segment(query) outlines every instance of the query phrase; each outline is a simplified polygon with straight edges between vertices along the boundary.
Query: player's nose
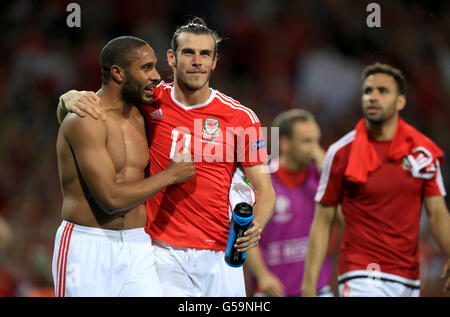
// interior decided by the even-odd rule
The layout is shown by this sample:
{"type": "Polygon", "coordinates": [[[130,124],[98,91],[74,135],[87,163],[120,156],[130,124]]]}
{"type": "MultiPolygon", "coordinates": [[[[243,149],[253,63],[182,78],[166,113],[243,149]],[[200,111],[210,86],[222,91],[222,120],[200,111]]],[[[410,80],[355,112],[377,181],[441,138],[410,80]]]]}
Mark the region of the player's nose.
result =
{"type": "Polygon", "coordinates": [[[379,100],[379,96],[378,92],[375,91],[371,93],[370,94],[368,99],[370,103],[373,103],[378,101],[379,100]]]}
{"type": "Polygon", "coordinates": [[[150,80],[155,83],[159,83],[161,81],[161,77],[159,73],[155,68],[150,74],[150,80]]]}
{"type": "Polygon", "coordinates": [[[194,55],[193,53],[192,64],[194,66],[201,66],[201,57],[199,53],[195,53],[194,55]]]}

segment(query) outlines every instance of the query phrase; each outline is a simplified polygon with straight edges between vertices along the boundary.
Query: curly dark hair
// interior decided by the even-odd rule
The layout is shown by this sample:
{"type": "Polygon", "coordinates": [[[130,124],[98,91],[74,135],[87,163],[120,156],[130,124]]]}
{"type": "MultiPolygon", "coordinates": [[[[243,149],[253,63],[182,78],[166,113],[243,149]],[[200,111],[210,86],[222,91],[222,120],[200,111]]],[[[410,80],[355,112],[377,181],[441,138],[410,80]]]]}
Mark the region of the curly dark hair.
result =
{"type": "Polygon", "coordinates": [[[386,64],[379,63],[375,63],[375,64],[370,65],[365,68],[362,73],[362,79],[363,81],[368,77],[373,74],[381,73],[389,75],[393,77],[396,82],[399,94],[401,95],[405,95],[406,93],[406,82],[404,77],[401,71],[398,69],[386,64]]]}

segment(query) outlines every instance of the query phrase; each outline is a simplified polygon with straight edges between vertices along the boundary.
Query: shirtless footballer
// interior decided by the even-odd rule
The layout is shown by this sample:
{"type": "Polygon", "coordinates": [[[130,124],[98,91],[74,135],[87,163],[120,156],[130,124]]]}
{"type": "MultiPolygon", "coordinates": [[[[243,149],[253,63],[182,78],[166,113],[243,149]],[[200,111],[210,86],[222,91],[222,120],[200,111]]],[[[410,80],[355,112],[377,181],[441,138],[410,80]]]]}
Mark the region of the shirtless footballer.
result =
{"type": "MultiPolygon", "coordinates": [[[[242,253],[257,246],[262,231],[272,215],[275,202],[275,196],[267,167],[266,145],[259,120],[255,113],[232,98],[210,87],[209,81],[217,62],[217,48],[221,38],[205,24],[202,19],[196,18],[176,30],[171,41],[171,47],[167,52],[167,60],[173,71],[174,82],[168,84],[161,82],[154,90],[156,100],[150,105],[141,104],[140,108],[148,125],[147,135],[150,142],[150,174],[157,173],[172,159],[173,150],[178,148],[194,154],[196,177],[184,183],[165,189],[146,201],[148,219],[146,231],[152,238],[157,255],[156,260],[157,269],[165,296],[245,296],[245,286],[242,268],[232,268],[225,263],[224,256],[229,228],[229,191],[233,175],[239,162],[252,185],[256,196],[253,226],[244,233],[244,237],[237,239],[235,248],[242,253]],[[251,137],[243,131],[255,131],[251,137]]],[[[61,96],[67,102],[58,109],[74,112],[79,115],[97,117],[104,111],[94,102],[81,101],[80,97],[88,94],[75,91],[61,96]]]]}
{"type": "Polygon", "coordinates": [[[167,168],[146,178],[145,170],[149,162],[148,146],[144,120],[136,104],[150,104],[153,100],[153,89],[161,79],[155,67],[157,61],[153,50],[145,41],[127,36],[111,40],[102,50],[100,61],[102,68],[102,87],[97,94],[90,94],[86,97],[92,101],[100,101],[108,117],[103,121],[88,117],[83,119],[74,114],[68,114],[61,123],[57,141],[57,153],[59,173],[63,196],[62,216],[63,221],[56,234],[52,271],[54,279],[56,296],[162,296],[162,291],[155,267],[154,250],[150,237],[144,230],[147,220],[145,201],[167,186],[185,181],[196,175],[193,162],[170,162],[167,168]]]}

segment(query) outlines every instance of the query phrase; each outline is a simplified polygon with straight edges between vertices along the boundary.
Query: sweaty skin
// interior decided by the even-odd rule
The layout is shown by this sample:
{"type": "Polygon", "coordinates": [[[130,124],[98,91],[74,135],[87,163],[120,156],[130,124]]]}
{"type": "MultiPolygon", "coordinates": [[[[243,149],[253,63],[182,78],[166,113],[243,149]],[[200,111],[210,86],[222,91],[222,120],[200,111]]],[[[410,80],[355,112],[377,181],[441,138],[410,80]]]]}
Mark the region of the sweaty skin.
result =
{"type": "MultiPolygon", "coordinates": [[[[127,209],[115,215],[109,216],[95,201],[80,173],[76,156],[72,151],[65,134],[80,124],[72,121],[92,121],[92,132],[102,135],[102,138],[98,138],[96,143],[104,143],[104,146],[90,151],[86,149],[87,154],[77,153],[81,160],[98,160],[98,165],[106,164],[108,156],[114,167],[114,176],[117,183],[140,180],[144,179],[144,170],[148,163],[148,147],[143,119],[136,107],[131,107],[127,117],[123,117],[115,111],[105,111],[108,115],[106,120],[102,122],[87,118],[81,119],[72,114],[68,115],[59,132],[57,143],[57,149],[61,183],[64,199],[62,211],[63,219],[74,223],[92,227],[99,227],[116,230],[133,228],[146,226],[146,209],[144,204],[137,205],[129,211],[127,209]]],[[[71,137],[76,142],[83,137],[82,133],[75,133],[71,137]]],[[[93,178],[94,186],[102,187],[101,178],[93,178]]]]}
{"type": "MultiPolygon", "coordinates": [[[[58,167],[63,197],[62,218],[70,222],[85,226],[116,230],[130,229],[145,226],[147,218],[144,202],[167,186],[185,181],[195,176],[195,164],[178,152],[166,169],[149,177],[145,178],[145,170],[149,162],[148,145],[144,119],[137,107],[124,101],[119,92],[126,77],[122,69],[114,66],[115,80],[103,85],[101,89],[94,98],[103,105],[103,110],[107,116],[102,120],[97,120],[89,116],[82,118],[72,112],[64,117],[58,134],[57,149],[58,167]]],[[[135,82],[141,100],[151,102],[154,87],[161,78],[155,68],[156,58],[150,46],[145,45],[137,50],[138,57],[129,68],[130,76],[135,82]]]]}

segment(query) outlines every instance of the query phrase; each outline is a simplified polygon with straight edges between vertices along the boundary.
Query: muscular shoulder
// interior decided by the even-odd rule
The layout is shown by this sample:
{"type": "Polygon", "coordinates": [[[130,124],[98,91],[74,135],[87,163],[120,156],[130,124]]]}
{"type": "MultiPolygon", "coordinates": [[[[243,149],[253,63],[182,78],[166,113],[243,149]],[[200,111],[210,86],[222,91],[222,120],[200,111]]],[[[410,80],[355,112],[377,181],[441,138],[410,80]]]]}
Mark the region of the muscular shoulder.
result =
{"type": "Polygon", "coordinates": [[[82,118],[77,115],[73,113],[69,113],[64,119],[62,123],[60,128],[66,138],[70,141],[89,140],[89,142],[102,141],[106,140],[107,135],[107,131],[106,127],[105,122],[101,120],[97,120],[89,116],[82,118]]]}

